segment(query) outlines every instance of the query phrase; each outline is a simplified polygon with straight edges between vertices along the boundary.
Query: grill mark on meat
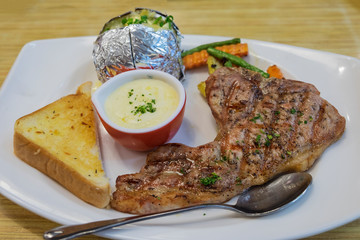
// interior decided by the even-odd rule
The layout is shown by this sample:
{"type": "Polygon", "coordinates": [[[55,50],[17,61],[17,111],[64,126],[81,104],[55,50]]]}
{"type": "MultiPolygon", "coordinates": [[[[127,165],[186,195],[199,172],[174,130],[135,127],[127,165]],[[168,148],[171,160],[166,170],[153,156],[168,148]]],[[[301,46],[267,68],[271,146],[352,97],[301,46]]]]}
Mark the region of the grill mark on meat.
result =
{"type": "Polygon", "coordinates": [[[148,154],[145,165],[138,173],[125,175],[117,177],[116,186],[117,190],[113,194],[112,207],[120,211],[131,213],[148,213],[203,203],[227,201],[251,186],[262,184],[278,174],[289,171],[304,171],[311,167],[314,162],[328,146],[341,137],[345,127],[345,119],[339,115],[336,109],[325,100],[320,97],[317,89],[310,84],[292,80],[270,78],[265,80],[261,75],[242,68],[220,68],[206,80],[206,94],[208,103],[219,128],[218,134],[214,141],[197,147],[190,147],[176,143],[167,144],[148,154]],[[202,184],[202,179],[211,177],[214,173],[219,178],[207,185],[202,184]]]}
{"type": "Polygon", "coordinates": [[[317,114],[315,122],[313,131],[314,133],[314,141],[320,138],[318,136],[316,133],[317,131],[316,126],[322,125],[321,124],[321,123],[324,117],[323,117],[325,109],[324,105],[326,104],[324,102],[320,107],[317,114]]]}
{"type": "Polygon", "coordinates": [[[293,154],[294,150],[297,146],[297,134],[296,134],[298,131],[298,123],[297,125],[298,117],[297,110],[296,110],[299,106],[300,101],[301,103],[301,96],[295,95],[293,99],[290,100],[290,102],[292,102],[294,107],[289,110],[292,111],[292,110],[297,111],[294,113],[290,112],[291,119],[290,124],[291,122],[291,136],[289,140],[288,149],[289,150],[286,150],[291,152],[291,154],[288,153],[290,152],[287,152],[287,155],[289,155],[293,154]],[[300,99],[297,99],[297,97],[300,97],[300,99]]]}
{"type": "Polygon", "coordinates": [[[264,168],[268,170],[269,169],[271,168],[271,164],[270,163],[274,162],[274,160],[278,159],[278,156],[275,157],[275,159],[273,153],[272,155],[273,149],[276,149],[276,141],[275,143],[277,136],[276,138],[275,132],[276,126],[274,114],[274,109],[278,108],[277,107],[277,101],[276,101],[278,96],[276,95],[274,96],[272,96],[273,103],[271,103],[271,107],[268,103],[265,107],[267,107],[268,111],[270,111],[270,113],[269,118],[270,116],[269,123],[269,127],[266,127],[267,131],[266,131],[268,135],[273,137],[269,140],[271,143],[271,147],[266,149],[265,150],[264,156],[265,164],[264,168]],[[276,100],[275,98],[276,96],[276,100]]]}

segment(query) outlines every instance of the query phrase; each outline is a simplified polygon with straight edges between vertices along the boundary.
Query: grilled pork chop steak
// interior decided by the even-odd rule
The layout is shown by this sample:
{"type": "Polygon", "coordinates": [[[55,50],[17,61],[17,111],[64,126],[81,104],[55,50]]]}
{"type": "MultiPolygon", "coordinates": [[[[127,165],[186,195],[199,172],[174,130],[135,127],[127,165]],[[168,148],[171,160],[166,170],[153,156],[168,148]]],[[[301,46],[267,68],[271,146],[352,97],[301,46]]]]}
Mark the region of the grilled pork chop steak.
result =
{"type": "Polygon", "coordinates": [[[328,146],[340,138],[345,128],[345,120],[338,112],[336,108],[320,97],[319,91],[311,84],[293,80],[270,78],[263,78],[260,74],[241,68],[224,68],[217,69],[206,81],[206,94],[208,103],[216,120],[219,130],[215,140],[207,144],[195,147],[172,143],[161,146],[156,150],[148,154],[146,164],[139,173],[123,175],[117,178],[116,187],[111,204],[113,208],[123,212],[138,214],[143,214],[203,203],[225,202],[252,186],[262,184],[281,173],[291,171],[304,171],[310,168],[316,160],[328,146]]]}

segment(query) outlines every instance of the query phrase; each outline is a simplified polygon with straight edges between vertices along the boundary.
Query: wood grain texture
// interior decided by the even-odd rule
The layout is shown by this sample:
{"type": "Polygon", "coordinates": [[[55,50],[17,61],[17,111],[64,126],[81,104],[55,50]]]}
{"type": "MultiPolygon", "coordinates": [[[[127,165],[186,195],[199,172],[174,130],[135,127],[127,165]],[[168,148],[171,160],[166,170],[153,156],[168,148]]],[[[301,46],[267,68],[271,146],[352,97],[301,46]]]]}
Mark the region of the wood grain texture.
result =
{"type": "MultiPolygon", "coordinates": [[[[274,1],[260,0],[229,0],[225,1],[213,0],[150,0],[136,1],[124,0],[120,1],[110,0],[103,1],[93,0],[74,0],[70,1],[46,0],[2,0],[0,11],[0,85],[3,83],[22,47],[27,43],[34,40],[45,39],[97,35],[104,23],[113,17],[137,7],[148,7],[173,15],[176,23],[183,34],[221,35],[222,36],[237,37],[288,44],[308,48],[326,51],[360,58],[360,0],[278,0],[274,1]]],[[[42,239],[43,232],[58,225],[31,212],[21,207],[0,195],[0,239],[42,239]]],[[[360,218],[339,228],[308,238],[313,240],[318,239],[360,239],[360,218]]],[[[79,239],[103,239],[93,236],[87,236],[79,239]]]]}

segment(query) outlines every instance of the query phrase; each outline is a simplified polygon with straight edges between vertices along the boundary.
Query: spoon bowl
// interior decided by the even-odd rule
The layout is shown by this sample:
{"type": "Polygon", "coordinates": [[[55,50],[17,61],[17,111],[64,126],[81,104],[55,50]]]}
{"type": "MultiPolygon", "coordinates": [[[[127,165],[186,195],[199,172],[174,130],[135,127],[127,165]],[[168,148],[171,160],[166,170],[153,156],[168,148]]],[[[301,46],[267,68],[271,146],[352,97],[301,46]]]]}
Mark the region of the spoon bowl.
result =
{"type": "Polygon", "coordinates": [[[263,185],[251,187],[239,196],[236,205],[210,203],[191,206],[161,212],[115,219],[106,220],[76,225],[62,226],[55,228],[44,233],[44,239],[70,239],[81,236],[94,233],[115,227],[127,224],[175,214],[187,211],[208,208],[216,208],[230,210],[241,214],[248,217],[257,217],[267,215],[283,209],[296,201],[305,193],[312,181],[311,175],[302,171],[301,173],[290,173],[282,175],[269,181],[263,185]]]}
{"type": "Polygon", "coordinates": [[[299,198],[305,193],[312,181],[312,176],[307,173],[289,173],[273,179],[274,180],[268,182],[263,185],[255,186],[249,189],[240,195],[235,206],[240,210],[247,216],[260,216],[272,213],[288,206],[299,198]]]}

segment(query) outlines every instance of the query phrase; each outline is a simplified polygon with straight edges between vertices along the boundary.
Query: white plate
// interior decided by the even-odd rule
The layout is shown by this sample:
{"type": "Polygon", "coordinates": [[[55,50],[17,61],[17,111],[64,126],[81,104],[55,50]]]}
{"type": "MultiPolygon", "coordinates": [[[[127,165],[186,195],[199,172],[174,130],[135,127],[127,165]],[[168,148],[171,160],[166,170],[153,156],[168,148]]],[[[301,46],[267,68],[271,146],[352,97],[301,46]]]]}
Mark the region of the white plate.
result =
{"type": "MultiPolygon", "coordinates": [[[[250,55],[247,60],[263,69],[272,64],[277,64],[285,73],[287,77],[315,84],[322,96],[335,106],[348,122],[344,136],[336,143],[327,149],[310,172],[313,176],[313,184],[308,193],[299,201],[285,210],[272,215],[260,218],[244,218],[234,213],[218,210],[202,210],[125,226],[120,229],[111,230],[101,233],[103,237],[129,239],[263,239],[301,238],[332,229],[360,217],[360,162],[357,150],[360,145],[359,131],[360,123],[360,98],[359,92],[360,61],[354,58],[328,53],[284,45],[244,39],[249,45],[250,55]]],[[[16,158],[13,153],[13,126],[16,119],[76,90],[77,86],[87,80],[96,81],[96,75],[92,61],[92,44],[96,37],[73,38],[35,41],[25,44],[0,91],[0,175],[0,190],[3,195],[20,205],[39,215],[61,224],[71,224],[118,217],[128,216],[110,209],[98,209],[83,202],[46,176],[16,158]]],[[[206,67],[188,72],[184,84],[187,90],[188,99],[184,121],[178,133],[172,141],[179,142],[194,146],[211,141],[216,134],[216,127],[207,104],[198,92],[196,85],[208,77],[206,67]]],[[[101,127],[101,138],[105,170],[113,187],[118,174],[137,172],[144,163],[145,155],[124,149],[116,144],[101,127]]],[[[187,49],[200,44],[227,39],[222,37],[186,35],[183,40],[183,48],[187,49]]]]}

